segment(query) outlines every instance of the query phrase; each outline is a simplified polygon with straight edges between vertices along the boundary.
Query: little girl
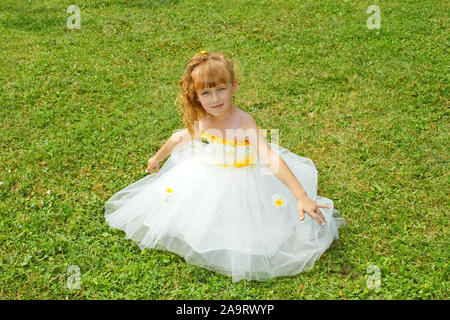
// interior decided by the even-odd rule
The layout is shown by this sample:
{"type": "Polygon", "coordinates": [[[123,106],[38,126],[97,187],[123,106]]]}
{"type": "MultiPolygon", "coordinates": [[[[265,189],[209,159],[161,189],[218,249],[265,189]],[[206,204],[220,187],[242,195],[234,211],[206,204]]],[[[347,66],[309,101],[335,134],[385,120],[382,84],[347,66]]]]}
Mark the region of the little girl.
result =
{"type": "Polygon", "coordinates": [[[125,231],[127,239],[135,241],[141,249],[147,248],[164,249],[183,256],[187,262],[232,277],[233,283],[242,279],[263,281],[278,276],[298,274],[302,271],[311,269],[314,263],[338,236],[338,228],[345,224],[345,219],[337,216],[331,200],[317,195],[318,174],[315,166],[311,160],[295,154],[275,143],[267,143],[264,135],[251,115],[233,105],[233,96],[238,87],[232,62],[221,53],[210,53],[203,51],[189,60],[181,83],[180,101],[183,108],[183,118],[186,128],[174,133],[156,154],[148,160],[147,176],[119,191],[105,203],[105,219],[110,226],[125,231]],[[171,155],[160,169],[158,164],[171,155]]]}

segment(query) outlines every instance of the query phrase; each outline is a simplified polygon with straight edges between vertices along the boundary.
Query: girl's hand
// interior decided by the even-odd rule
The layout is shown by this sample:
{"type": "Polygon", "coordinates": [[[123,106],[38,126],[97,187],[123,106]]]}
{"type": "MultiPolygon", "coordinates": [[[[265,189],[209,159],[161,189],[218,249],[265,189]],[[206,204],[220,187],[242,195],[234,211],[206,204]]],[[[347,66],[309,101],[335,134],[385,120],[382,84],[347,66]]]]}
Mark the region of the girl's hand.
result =
{"type": "Polygon", "coordinates": [[[148,161],[147,164],[148,166],[146,170],[144,170],[148,173],[152,173],[153,170],[155,170],[155,172],[159,172],[159,162],[155,157],[151,157],[148,161]]]}
{"type": "Polygon", "coordinates": [[[304,219],[304,214],[305,212],[315,220],[321,225],[327,221],[325,219],[319,208],[332,208],[328,205],[317,203],[312,199],[306,195],[296,200],[297,201],[297,205],[300,216],[300,220],[303,221],[304,219]]]}

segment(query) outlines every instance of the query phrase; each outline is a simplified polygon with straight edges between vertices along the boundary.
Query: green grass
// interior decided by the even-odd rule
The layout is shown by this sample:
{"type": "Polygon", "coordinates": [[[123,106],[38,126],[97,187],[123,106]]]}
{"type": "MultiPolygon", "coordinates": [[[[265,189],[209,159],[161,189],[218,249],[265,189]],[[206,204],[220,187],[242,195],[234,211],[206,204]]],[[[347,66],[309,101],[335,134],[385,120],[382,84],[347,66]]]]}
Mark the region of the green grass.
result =
{"type": "Polygon", "coordinates": [[[27,1],[4,0],[0,2],[0,144],[0,264],[0,299],[448,299],[449,127],[448,6],[445,1],[244,1],[159,0],[27,1]],[[238,65],[240,87],[234,103],[254,116],[261,128],[280,129],[280,144],[298,154],[313,159],[319,171],[319,195],[332,199],[349,224],[340,231],[340,237],[308,272],[264,282],[243,281],[233,284],[230,278],[186,263],[182,258],[167,251],[141,250],[120,231],[110,229],[104,220],[104,202],[116,192],[144,176],[147,160],[182,123],[174,103],[186,61],[200,50],[223,51],[238,65]],[[80,290],[68,290],[66,269],[75,264],[82,270],[80,290]],[[67,29],[67,8],[74,3],[81,8],[81,29],[67,29]],[[367,29],[367,6],[374,4],[381,8],[381,29],[367,29]],[[370,264],[380,267],[381,289],[372,291],[366,284],[370,264]]]}

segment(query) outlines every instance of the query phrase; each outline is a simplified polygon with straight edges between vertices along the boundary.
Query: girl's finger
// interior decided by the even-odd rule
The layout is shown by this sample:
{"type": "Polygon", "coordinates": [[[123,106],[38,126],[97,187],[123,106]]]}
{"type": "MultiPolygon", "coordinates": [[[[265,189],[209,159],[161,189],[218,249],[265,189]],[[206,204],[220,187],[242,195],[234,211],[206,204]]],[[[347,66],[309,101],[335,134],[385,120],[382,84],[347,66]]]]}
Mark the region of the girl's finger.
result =
{"type": "Polygon", "coordinates": [[[318,225],[322,225],[322,222],[317,214],[314,214],[312,217],[320,224],[318,225]]]}
{"type": "Polygon", "coordinates": [[[299,211],[300,215],[300,220],[303,221],[304,219],[304,214],[303,210],[301,210],[299,211]]]}
{"type": "Polygon", "coordinates": [[[317,210],[317,214],[319,215],[323,222],[326,222],[326,220],[324,216],[320,210],[318,208],[317,210]]]}
{"type": "Polygon", "coordinates": [[[331,208],[331,206],[325,204],[317,203],[317,205],[321,208],[331,208]]]}
{"type": "Polygon", "coordinates": [[[314,211],[313,210],[310,214],[312,218],[316,220],[319,224],[320,225],[322,225],[322,221],[320,219],[318,214],[314,211]]]}

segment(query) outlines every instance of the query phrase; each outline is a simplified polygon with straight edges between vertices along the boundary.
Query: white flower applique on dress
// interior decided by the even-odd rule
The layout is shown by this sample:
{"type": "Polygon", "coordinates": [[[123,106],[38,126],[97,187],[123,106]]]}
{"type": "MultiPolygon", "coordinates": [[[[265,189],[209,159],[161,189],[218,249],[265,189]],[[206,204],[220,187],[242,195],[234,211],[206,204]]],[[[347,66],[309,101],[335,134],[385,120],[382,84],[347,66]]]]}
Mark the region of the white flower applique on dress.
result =
{"type": "Polygon", "coordinates": [[[272,195],[272,204],[277,208],[282,208],[287,206],[287,201],[285,197],[282,194],[278,193],[277,193],[272,195]]]}
{"type": "Polygon", "coordinates": [[[165,186],[161,191],[161,198],[166,201],[167,201],[172,197],[173,193],[173,189],[171,187],[165,186]]]}

